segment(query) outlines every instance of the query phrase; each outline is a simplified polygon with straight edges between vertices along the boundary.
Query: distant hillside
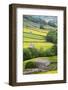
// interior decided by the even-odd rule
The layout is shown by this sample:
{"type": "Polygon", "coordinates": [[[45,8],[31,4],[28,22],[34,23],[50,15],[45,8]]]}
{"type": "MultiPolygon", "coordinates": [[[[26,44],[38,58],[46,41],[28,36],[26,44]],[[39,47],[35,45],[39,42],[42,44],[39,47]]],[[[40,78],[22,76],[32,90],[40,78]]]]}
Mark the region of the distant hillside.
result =
{"type": "Polygon", "coordinates": [[[46,16],[32,15],[23,15],[24,25],[24,27],[36,28],[34,27],[38,28],[47,29],[56,29],[57,27],[57,17],[55,16],[46,16]]]}

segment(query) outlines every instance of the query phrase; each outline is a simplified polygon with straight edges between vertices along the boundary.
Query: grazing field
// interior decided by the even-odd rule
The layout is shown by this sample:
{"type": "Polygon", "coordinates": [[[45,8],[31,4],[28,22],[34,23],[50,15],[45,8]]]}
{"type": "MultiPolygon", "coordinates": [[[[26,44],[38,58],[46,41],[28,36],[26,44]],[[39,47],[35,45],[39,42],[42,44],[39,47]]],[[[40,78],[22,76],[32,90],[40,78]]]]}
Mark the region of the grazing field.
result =
{"type": "Polygon", "coordinates": [[[23,48],[23,73],[24,75],[31,74],[53,74],[57,73],[57,17],[53,16],[54,17],[50,16],[46,16],[30,15],[24,15],[23,18],[23,23],[24,21],[23,28],[23,43],[22,41],[23,45],[22,44],[23,48]]]}
{"type": "MultiPolygon", "coordinates": [[[[23,43],[24,41],[23,46],[25,48],[29,48],[31,44],[35,47],[33,48],[37,48],[35,49],[40,50],[40,52],[44,51],[50,48],[54,45],[53,43],[49,42],[46,41],[46,36],[48,32],[48,30],[44,30],[38,29],[40,31],[38,31],[34,28],[30,33],[29,30],[30,29],[24,28],[24,39],[23,43]],[[35,30],[34,31],[34,29],[35,29],[35,30]]],[[[29,64],[26,63],[33,63],[31,64],[30,65],[29,67],[27,66],[28,68],[32,66],[31,65],[33,65],[34,62],[35,64],[35,60],[39,60],[39,58],[43,61],[44,59],[46,62],[46,58],[50,63],[51,64],[47,67],[48,69],[47,71],[41,71],[35,72],[35,71],[31,73],[34,74],[48,74],[53,73],[51,74],[57,73],[57,56],[53,56],[49,57],[41,57],[30,59],[23,62],[24,74],[28,74],[24,72],[27,70],[27,72],[31,71],[30,70],[29,68],[29,70],[24,68],[27,67],[25,66],[29,64]],[[52,68],[50,69],[48,68],[52,68]]]]}
{"type": "MultiPolygon", "coordinates": [[[[44,49],[44,50],[52,47],[54,45],[52,43],[44,42],[46,43],[42,42],[36,42],[38,43],[34,42],[33,43],[34,47],[38,49],[43,49],[44,49]],[[43,47],[44,47],[45,48],[43,48],[43,47]]],[[[26,43],[26,41],[24,44],[24,48],[28,48],[30,45],[30,43],[26,43]]]]}
{"type": "Polygon", "coordinates": [[[40,28],[39,31],[37,31],[33,29],[32,32],[29,32],[29,29],[24,29],[24,43],[23,46],[24,46],[24,48],[28,48],[32,42],[35,48],[41,49],[40,48],[43,48],[44,47],[44,49],[48,49],[48,48],[51,48],[53,46],[53,43],[50,42],[46,42],[45,36],[47,35],[48,31],[46,30],[46,31],[45,30],[42,31],[40,28]],[[41,31],[39,32],[39,31],[41,31]]]}
{"type": "Polygon", "coordinates": [[[45,36],[48,32],[48,30],[46,30],[35,28],[31,29],[26,27],[24,28],[24,32],[28,33],[32,32],[34,34],[41,35],[45,36]]]}

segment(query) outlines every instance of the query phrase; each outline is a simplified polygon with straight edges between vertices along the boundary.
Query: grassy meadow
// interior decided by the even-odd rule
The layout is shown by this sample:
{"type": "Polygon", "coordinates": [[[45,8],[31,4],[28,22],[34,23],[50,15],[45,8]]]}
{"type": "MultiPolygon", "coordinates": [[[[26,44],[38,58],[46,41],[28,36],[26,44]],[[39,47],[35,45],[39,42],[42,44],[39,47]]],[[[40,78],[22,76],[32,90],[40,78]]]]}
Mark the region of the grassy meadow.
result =
{"type": "MultiPolygon", "coordinates": [[[[23,54],[24,52],[23,57],[24,57],[23,60],[24,60],[23,63],[23,74],[26,74],[24,75],[29,74],[49,74],[53,73],[51,74],[57,73],[57,54],[55,54],[56,50],[55,47],[56,45],[55,40],[50,41],[46,41],[50,38],[46,38],[50,31],[51,30],[56,31],[56,28],[58,27],[54,27],[49,25],[44,25],[44,29],[43,27],[38,28],[40,27],[36,27],[39,25],[37,23],[37,26],[35,21],[30,21],[35,19],[32,18],[34,17],[30,18],[29,19],[30,15],[29,17],[25,17],[24,21],[23,36],[23,54]],[[35,63],[39,63],[43,65],[42,66],[41,65],[39,70],[39,66],[35,63]],[[46,63],[50,63],[47,65],[46,67],[46,63]]],[[[51,38],[54,39],[54,37],[56,37],[54,34],[52,35],[55,36],[51,38]]]]}
{"type": "Polygon", "coordinates": [[[43,49],[47,49],[52,47],[53,45],[54,44],[50,42],[46,42],[45,39],[46,34],[47,36],[48,30],[44,30],[40,29],[39,30],[38,32],[35,27],[31,32],[28,31],[30,31],[28,27],[28,30],[26,26],[24,29],[24,48],[28,48],[31,42],[32,43],[33,43],[35,48],[40,49],[43,47],[45,48],[43,49]],[[34,31],[34,29],[35,29],[35,30],[34,31]]]}

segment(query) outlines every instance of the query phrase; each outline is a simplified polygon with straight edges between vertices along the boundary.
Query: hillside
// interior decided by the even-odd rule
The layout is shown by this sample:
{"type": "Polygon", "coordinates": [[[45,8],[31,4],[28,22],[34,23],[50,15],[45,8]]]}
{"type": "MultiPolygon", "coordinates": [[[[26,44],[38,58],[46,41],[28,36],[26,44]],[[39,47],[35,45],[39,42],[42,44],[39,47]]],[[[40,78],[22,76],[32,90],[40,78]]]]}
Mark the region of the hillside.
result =
{"type": "Polygon", "coordinates": [[[30,15],[23,15],[24,25],[24,27],[35,28],[39,28],[51,30],[55,30],[57,27],[57,17],[55,16],[51,17],[53,16],[44,16],[30,15]]]}
{"type": "Polygon", "coordinates": [[[56,49],[56,45],[54,43],[56,39],[57,41],[57,17],[55,16],[47,16],[31,15],[24,15],[23,18],[23,69],[24,67],[23,72],[24,75],[31,74],[45,74],[50,73],[54,74],[52,73],[57,73],[57,58],[56,54],[57,50],[56,49]],[[48,40],[47,38],[48,36],[48,40]]]}

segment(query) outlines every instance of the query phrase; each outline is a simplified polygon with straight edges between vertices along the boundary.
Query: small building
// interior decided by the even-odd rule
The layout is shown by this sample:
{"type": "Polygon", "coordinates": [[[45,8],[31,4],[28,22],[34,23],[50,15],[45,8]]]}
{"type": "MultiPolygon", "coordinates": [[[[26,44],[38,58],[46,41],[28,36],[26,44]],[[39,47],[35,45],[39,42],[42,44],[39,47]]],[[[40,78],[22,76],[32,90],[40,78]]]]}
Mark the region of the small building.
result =
{"type": "Polygon", "coordinates": [[[29,48],[34,48],[34,44],[32,43],[30,43],[29,48]]]}

